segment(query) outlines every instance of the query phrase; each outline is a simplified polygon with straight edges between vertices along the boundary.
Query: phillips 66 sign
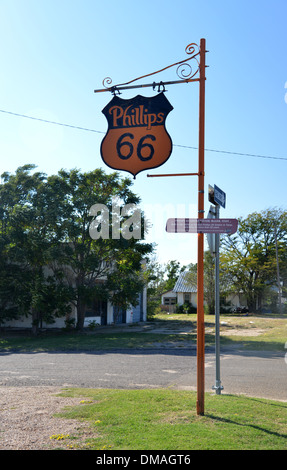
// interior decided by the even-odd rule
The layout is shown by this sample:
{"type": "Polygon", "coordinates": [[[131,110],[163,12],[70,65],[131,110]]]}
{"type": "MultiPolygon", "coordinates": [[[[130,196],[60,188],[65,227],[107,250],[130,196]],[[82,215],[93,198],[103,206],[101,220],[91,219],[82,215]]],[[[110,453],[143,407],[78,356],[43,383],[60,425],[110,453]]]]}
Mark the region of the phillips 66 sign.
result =
{"type": "Polygon", "coordinates": [[[144,97],[139,95],[131,99],[123,99],[116,95],[112,99],[102,111],[108,122],[108,130],[101,144],[101,156],[106,165],[114,169],[126,171],[132,174],[134,177],[140,172],[147,169],[159,167],[168,160],[172,151],[172,142],[170,137],[165,128],[165,121],[168,114],[173,108],[163,93],[159,93],[153,97],[144,97]]]}

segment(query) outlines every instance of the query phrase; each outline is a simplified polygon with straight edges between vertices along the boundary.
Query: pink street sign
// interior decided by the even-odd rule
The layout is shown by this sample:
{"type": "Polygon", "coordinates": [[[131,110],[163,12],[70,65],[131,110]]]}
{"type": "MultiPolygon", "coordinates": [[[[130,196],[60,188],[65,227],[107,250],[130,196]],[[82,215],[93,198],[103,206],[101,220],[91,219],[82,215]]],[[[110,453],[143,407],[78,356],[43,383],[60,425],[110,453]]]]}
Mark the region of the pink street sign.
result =
{"type": "Polygon", "coordinates": [[[179,218],[171,218],[167,220],[166,231],[170,233],[225,233],[232,234],[237,231],[238,221],[235,219],[201,219],[179,218]]]}

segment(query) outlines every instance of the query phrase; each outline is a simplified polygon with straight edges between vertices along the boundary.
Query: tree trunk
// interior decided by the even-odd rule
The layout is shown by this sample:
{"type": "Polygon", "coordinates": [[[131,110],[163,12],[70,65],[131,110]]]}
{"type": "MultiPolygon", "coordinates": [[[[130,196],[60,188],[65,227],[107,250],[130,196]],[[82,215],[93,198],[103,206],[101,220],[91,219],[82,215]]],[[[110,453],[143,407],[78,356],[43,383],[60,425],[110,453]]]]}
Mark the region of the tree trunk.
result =
{"type": "Polygon", "coordinates": [[[246,297],[247,301],[247,307],[250,313],[255,313],[256,311],[256,297],[252,294],[248,295],[247,293],[246,297]]]}
{"type": "Polygon", "coordinates": [[[39,322],[39,315],[37,310],[33,308],[32,309],[32,335],[35,336],[38,334],[39,322]]]}
{"type": "Polygon", "coordinates": [[[77,304],[77,320],[76,329],[80,331],[82,331],[84,328],[85,313],[86,307],[86,302],[82,299],[79,296],[77,304]]]}

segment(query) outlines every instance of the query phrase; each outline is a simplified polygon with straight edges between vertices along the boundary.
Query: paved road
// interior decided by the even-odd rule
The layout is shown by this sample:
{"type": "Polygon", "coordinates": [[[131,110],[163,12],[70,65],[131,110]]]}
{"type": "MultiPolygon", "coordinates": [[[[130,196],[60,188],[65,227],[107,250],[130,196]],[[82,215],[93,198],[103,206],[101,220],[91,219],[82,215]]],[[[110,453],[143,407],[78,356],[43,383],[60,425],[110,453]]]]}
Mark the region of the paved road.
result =
{"type": "MultiPolygon", "coordinates": [[[[46,385],[100,388],[148,388],[169,387],[177,389],[185,389],[196,390],[196,350],[181,349],[163,350],[135,350],[111,352],[77,353],[4,353],[0,354],[0,386],[33,386],[46,385]]],[[[245,352],[237,350],[222,350],[220,363],[221,375],[221,381],[224,388],[223,393],[245,394],[251,396],[287,401],[287,362],[285,358],[285,353],[277,353],[245,352]]],[[[214,351],[207,352],[205,358],[205,391],[212,391],[212,387],[215,383],[215,358],[214,351]]]]}

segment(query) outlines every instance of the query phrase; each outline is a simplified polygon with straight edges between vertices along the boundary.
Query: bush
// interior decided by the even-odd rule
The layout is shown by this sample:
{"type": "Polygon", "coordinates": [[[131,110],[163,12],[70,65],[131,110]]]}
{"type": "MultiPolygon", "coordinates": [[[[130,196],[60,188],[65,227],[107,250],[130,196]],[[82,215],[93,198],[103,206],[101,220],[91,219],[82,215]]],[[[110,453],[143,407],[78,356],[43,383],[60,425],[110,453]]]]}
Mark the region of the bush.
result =
{"type": "Polygon", "coordinates": [[[185,314],[197,313],[197,308],[193,306],[193,305],[188,302],[187,302],[182,305],[177,305],[176,308],[176,313],[187,313],[185,314]]]}

